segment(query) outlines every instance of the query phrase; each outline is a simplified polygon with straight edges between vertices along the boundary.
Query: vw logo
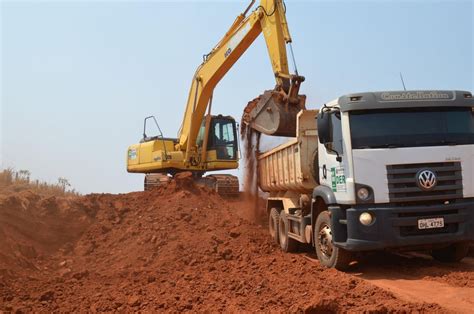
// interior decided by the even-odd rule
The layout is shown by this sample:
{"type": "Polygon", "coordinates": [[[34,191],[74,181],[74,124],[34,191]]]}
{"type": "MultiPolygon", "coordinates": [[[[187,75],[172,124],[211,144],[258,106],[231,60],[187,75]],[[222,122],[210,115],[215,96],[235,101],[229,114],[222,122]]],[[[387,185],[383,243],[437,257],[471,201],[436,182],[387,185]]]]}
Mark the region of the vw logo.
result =
{"type": "Polygon", "coordinates": [[[416,176],[416,179],[418,187],[423,190],[428,191],[432,189],[436,186],[437,182],[437,178],[435,173],[434,172],[430,170],[425,169],[419,171],[416,176]]]}

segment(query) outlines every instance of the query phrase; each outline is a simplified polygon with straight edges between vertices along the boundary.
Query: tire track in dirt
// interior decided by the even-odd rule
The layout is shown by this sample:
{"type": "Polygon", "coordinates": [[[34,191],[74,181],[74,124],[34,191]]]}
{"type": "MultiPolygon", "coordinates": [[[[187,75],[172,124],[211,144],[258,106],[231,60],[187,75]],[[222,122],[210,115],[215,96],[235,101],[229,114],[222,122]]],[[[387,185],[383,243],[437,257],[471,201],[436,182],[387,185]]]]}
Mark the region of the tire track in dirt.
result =
{"type": "Polygon", "coordinates": [[[408,302],[435,303],[449,311],[457,313],[472,313],[474,306],[474,289],[473,285],[474,269],[474,258],[468,257],[459,263],[446,264],[438,263],[426,255],[413,253],[407,254],[376,253],[355,267],[353,275],[392,293],[399,298],[408,302]]]}
{"type": "Polygon", "coordinates": [[[381,288],[389,291],[401,299],[410,302],[416,302],[435,303],[448,310],[458,313],[472,313],[474,306],[474,288],[466,288],[454,287],[449,285],[427,280],[399,279],[395,277],[384,279],[371,279],[369,275],[368,277],[362,277],[367,281],[381,288]]]}

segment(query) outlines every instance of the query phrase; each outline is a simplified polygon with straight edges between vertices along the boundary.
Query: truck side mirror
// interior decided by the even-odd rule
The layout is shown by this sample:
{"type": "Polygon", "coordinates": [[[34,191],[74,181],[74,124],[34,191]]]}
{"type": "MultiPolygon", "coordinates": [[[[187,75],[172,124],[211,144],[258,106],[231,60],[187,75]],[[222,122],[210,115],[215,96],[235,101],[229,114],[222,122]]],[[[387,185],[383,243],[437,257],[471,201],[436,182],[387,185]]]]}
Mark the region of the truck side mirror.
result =
{"type": "Polygon", "coordinates": [[[326,144],[332,142],[331,121],[331,114],[330,112],[326,112],[320,111],[317,117],[318,138],[319,137],[320,144],[326,144]]]}

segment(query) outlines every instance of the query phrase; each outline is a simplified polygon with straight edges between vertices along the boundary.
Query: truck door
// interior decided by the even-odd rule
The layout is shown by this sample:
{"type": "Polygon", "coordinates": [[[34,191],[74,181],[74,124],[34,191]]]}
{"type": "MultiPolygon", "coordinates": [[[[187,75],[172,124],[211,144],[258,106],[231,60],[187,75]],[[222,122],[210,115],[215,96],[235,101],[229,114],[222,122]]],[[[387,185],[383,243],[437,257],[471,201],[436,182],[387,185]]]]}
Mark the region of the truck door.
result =
{"type": "Polygon", "coordinates": [[[343,158],[344,154],[341,118],[341,113],[338,111],[333,111],[329,113],[330,115],[330,125],[331,141],[324,144],[319,144],[320,179],[322,184],[331,188],[332,191],[336,194],[336,198],[339,198],[337,194],[346,193],[347,189],[346,182],[346,172],[344,168],[343,158]]]}

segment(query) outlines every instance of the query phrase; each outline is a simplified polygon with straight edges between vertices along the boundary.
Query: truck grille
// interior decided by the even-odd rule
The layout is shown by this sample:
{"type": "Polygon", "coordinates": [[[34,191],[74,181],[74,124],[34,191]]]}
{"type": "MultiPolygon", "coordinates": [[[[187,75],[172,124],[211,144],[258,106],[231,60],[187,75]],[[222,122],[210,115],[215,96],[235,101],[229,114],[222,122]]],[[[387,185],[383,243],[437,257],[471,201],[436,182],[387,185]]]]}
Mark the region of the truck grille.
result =
{"type": "Polygon", "coordinates": [[[462,171],[460,162],[441,162],[439,163],[407,164],[393,165],[387,165],[387,176],[390,202],[411,202],[420,201],[443,200],[448,200],[462,198],[463,194],[462,187],[462,171]],[[427,169],[435,173],[437,181],[436,185],[433,189],[426,191],[420,188],[417,183],[417,175],[419,171],[427,169]]]}

